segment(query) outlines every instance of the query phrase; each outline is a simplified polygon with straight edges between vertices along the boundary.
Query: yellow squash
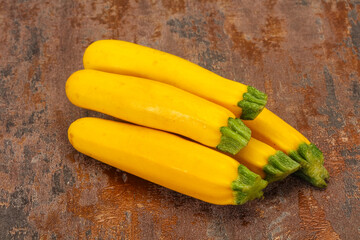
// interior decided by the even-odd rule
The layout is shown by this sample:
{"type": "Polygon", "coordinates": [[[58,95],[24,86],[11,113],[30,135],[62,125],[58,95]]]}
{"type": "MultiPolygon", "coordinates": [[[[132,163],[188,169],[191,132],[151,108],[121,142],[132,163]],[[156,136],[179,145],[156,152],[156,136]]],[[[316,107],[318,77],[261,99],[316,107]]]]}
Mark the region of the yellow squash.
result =
{"type": "Polygon", "coordinates": [[[252,136],[261,141],[268,144],[274,148],[282,151],[288,154],[293,159],[299,163],[301,167],[297,174],[315,186],[320,187],[326,187],[326,181],[330,177],[324,166],[324,158],[322,152],[303,135],[272,112],[265,108],[254,121],[245,121],[245,123],[252,131],[252,136]]]}
{"type": "Polygon", "coordinates": [[[240,152],[233,157],[242,164],[243,164],[248,168],[255,173],[259,175],[270,183],[276,181],[281,180],[299,169],[300,165],[295,161],[281,151],[277,150],[270,146],[258,140],[253,137],[252,136],[247,146],[243,148],[240,152]]]}
{"type": "Polygon", "coordinates": [[[132,123],[176,133],[190,138],[203,144],[212,147],[216,147],[220,150],[228,153],[235,154],[246,145],[251,135],[250,130],[244,125],[240,119],[234,119],[235,116],[228,110],[214,103],[182,90],[169,85],[147,79],[92,70],[82,70],[76,72],[70,76],[66,84],[66,93],[70,101],[75,105],[84,108],[104,113],[132,123]]]}
{"type": "Polygon", "coordinates": [[[78,151],[107,164],[168,188],[193,197],[210,203],[223,205],[234,204],[242,204],[248,201],[262,196],[262,190],[268,184],[261,177],[229,157],[216,151],[196,143],[168,133],[148,128],[112,121],[94,118],[81,118],[72,123],[68,131],[68,137],[70,142],[78,151]]]}
{"type": "Polygon", "coordinates": [[[116,40],[101,40],[93,43],[86,49],[83,60],[85,69],[94,69],[109,72],[140,77],[151,79],[172,85],[218,104],[228,109],[238,116],[243,119],[254,119],[261,111],[265,105],[267,100],[267,95],[259,91],[252,87],[233,81],[224,78],[182,58],[157,50],[128,42],[116,40]]]}
{"type": "Polygon", "coordinates": [[[308,141],[304,136],[274,114],[264,108],[267,99],[266,95],[251,87],[232,81],[223,78],[190,62],[176,56],[153,49],[135,44],[127,42],[115,40],[100,40],[92,44],[86,49],[83,60],[85,68],[94,69],[110,72],[143,77],[166,83],[182,89],[221,105],[234,113],[236,116],[246,120],[254,120],[246,123],[254,133],[255,138],[265,142],[278,150],[282,150],[301,165],[300,170],[296,173],[312,184],[319,187],[326,187],[326,181],[329,177],[327,170],[323,166],[324,161],[322,153],[316,146],[308,141]]]}

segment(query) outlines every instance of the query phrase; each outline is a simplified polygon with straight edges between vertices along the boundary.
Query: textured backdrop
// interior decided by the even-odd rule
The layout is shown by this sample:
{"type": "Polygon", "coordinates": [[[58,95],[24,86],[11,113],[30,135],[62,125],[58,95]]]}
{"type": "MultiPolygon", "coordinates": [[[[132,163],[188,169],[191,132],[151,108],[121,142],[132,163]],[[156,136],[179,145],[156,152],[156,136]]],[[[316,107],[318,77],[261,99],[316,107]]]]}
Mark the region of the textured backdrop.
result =
{"type": "Polygon", "coordinates": [[[0,0],[0,239],[194,239],[357,239],[360,233],[360,134],[359,130],[360,108],[360,2],[356,0],[340,1],[281,0],[206,1],[110,0],[106,1],[34,0],[0,0]],[[255,86],[269,95],[268,108],[299,130],[323,150],[331,179],[327,190],[319,190],[294,177],[272,184],[265,193],[265,199],[251,202],[242,206],[215,206],[179,194],[98,162],[75,151],[67,140],[67,129],[71,122],[83,116],[103,116],[74,106],[65,98],[65,81],[71,73],[82,68],[82,56],[86,47],[95,40],[106,38],[122,39],[169,52],[194,62],[225,77],[255,86]]]}

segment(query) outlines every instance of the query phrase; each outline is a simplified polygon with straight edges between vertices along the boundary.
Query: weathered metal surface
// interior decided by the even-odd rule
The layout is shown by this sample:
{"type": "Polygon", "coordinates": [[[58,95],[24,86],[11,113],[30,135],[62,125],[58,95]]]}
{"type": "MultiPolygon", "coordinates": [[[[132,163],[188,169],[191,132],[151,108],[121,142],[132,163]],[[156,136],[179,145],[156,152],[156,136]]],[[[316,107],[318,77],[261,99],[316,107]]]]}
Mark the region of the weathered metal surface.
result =
{"type": "Polygon", "coordinates": [[[359,175],[360,147],[359,121],[360,111],[360,18],[358,1],[312,1],[308,0],[226,1],[178,1],[110,0],[106,1],[34,0],[0,0],[0,239],[119,239],[358,239],[360,232],[359,175]],[[249,84],[267,92],[269,96],[269,108],[302,132],[323,150],[331,179],[327,190],[319,190],[294,177],[272,184],[266,192],[265,199],[240,206],[215,206],[187,197],[107,166],[76,152],[68,142],[66,132],[70,123],[80,117],[101,115],[74,107],[66,98],[64,88],[67,77],[73,72],[82,68],[82,53],[92,41],[105,38],[122,39],[166,51],[193,61],[225,77],[249,84]]]}

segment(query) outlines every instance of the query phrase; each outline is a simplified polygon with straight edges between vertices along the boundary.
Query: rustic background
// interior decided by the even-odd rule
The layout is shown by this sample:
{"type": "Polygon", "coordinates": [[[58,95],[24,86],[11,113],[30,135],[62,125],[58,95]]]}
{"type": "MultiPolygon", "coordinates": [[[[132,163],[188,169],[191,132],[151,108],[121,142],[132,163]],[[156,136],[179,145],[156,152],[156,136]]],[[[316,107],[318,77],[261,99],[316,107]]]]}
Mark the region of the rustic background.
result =
{"type": "Polygon", "coordinates": [[[356,0],[341,1],[279,0],[256,1],[250,0],[232,1],[109,0],[105,1],[37,0],[0,0],[0,239],[194,239],[359,239],[360,229],[360,163],[360,136],[359,132],[360,100],[360,2],[356,0]],[[95,40],[107,38],[122,39],[166,51],[190,60],[225,77],[251,85],[267,92],[269,96],[268,108],[298,129],[323,150],[331,179],[327,190],[319,190],[292,176],[281,183],[273,183],[265,193],[265,199],[240,206],[215,206],[187,197],[110,167],[76,152],[68,142],[66,131],[71,122],[83,116],[103,116],[74,106],[66,99],[64,88],[67,77],[73,72],[82,68],[82,56],[86,47],[95,40]]]}

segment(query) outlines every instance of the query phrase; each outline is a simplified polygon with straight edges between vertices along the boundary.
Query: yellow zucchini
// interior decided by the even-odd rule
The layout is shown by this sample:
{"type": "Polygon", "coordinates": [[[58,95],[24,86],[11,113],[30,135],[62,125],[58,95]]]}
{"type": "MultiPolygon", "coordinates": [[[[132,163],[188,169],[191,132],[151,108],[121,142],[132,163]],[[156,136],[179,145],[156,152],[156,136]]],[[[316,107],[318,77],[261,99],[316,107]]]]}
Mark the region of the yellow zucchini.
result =
{"type": "Polygon", "coordinates": [[[94,118],[81,118],[72,123],[68,131],[68,137],[70,142],[76,150],[95,159],[155,183],[176,191],[210,203],[222,205],[241,204],[253,199],[262,197],[262,190],[268,184],[260,176],[252,172],[228,156],[194,142],[187,140],[169,133],[130,124],[94,118]]]}
{"type": "Polygon", "coordinates": [[[94,69],[109,72],[140,77],[154,80],[169,84],[199,96],[227,108],[242,119],[254,119],[261,111],[265,105],[267,100],[267,95],[259,91],[252,87],[233,81],[224,78],[182,58],[154,49],[128,42],[116,40],[101,40],[93,43],[86,49],[83,60],[85,69],[94,69]]]}
{"type": "Polygon", "coordinates": [[[324,166],[324,158],[322,152],[303,135],[272,112],[265,108],[254,121],[245,121],[245,123],[252,131],[252,136],[261,141],[268,144],[274,148],[282,151],[288,154],[293,159],[298,162],[301,166],[300,170],[296,174],[300,176],[315,186],[320,187],[326,187],[326,182],[329,178],[329,174],[324,166]]]}
{"type": "Polygon", "coordinates": [[[132,123],[167,131],[185,136],[210,147],[216,147],[220,150],[228,153],[235,154],[246,145],[251,135],[250,130],[228,110],[214,103],[182,90],[166,84],[146,79],[123,75],[109,73],[93,70],[80,70],[71,75],[66,84],[66,93],[70,101],[75,105],[84,108],[104,113],[132,123]]]}
{"type": "Polygon", "coordinates": [[[322,153],[315,145],[311,143],[301,134],[277,116],[265,108],[267,95],[249,86],[225,79],[197,65],[176,56],[153,49],[135,44],[127,42],[115,40],[100,40],[92,44],[86,49],[83,60],[85,68],[142,77],[169,84],[202,97],[220,105],[231,111],[237,116],[245,120],[253,120],[245,122],[254,133],[254,137],[272,146],[278,150],[282,150],[301,165],[301,167],[297,174],[315,186],[320,187],[326,187],[326,181],[329,177],[327,170],[323,167],[324,159],[322,153]]]}
{"type": "Polygon", "coordinates": [[[299,169],[300,165],[295,161],[281,151],[277,150],[270,146],[258,140],[253,137],[252,136],[247,146],[243,148],[240,152],[233,157],[242,164],[243,164],[252,171],[260,176],[270,183],[276,181],[281,180],[299,169]]]}

